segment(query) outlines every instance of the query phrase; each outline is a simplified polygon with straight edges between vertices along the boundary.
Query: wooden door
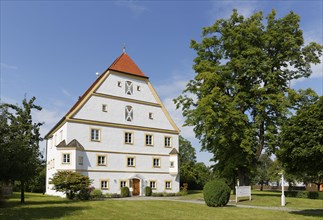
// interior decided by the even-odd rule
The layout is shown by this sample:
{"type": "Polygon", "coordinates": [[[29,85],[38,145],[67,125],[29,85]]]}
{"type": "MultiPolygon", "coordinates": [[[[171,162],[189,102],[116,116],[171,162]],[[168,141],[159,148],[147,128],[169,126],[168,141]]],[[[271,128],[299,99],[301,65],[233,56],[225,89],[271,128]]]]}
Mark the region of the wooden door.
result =
{"type": "Polygon", "coordinates": [[[132,185],[133,183],[133,193],[132,191],[133,196],[138,196],[140,193],[140,180],[138,179],[134,179],[131,181],[133,181],[132,185]]]}

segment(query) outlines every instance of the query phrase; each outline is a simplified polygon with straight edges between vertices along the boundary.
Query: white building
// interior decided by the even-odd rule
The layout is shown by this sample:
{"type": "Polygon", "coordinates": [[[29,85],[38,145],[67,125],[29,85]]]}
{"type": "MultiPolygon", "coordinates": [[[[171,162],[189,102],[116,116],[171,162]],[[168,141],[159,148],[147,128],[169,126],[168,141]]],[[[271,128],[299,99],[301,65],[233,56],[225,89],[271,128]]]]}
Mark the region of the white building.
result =
{"type": "Polygon", "coordinates": [[[145,195],[145,186],[151,186],[154,192],[179,192],[178,145],[179,129],[169,115],[148,79],[127,54],[124,53],[118,57],[106,71],[102,73],[70,110],[49,132],[45,137],[47,141],[46,149],[47,157],[46,192],[50,195],[64,195],[55,191],[49,181],[53,174],[61,170],[72,170],[88,176],[93,180],[92,184],[95,188],[100,189],[105,193],[120,193],[121,186],[128,186],[133,195],[145,195]]]}

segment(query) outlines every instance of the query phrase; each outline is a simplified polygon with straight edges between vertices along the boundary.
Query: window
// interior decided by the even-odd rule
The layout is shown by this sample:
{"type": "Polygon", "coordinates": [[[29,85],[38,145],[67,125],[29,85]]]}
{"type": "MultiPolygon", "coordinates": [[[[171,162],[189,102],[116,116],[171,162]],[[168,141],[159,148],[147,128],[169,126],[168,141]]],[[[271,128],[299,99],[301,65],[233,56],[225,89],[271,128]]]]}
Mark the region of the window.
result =
{"type": "Polygon", "coordinates": [[[98,166],[105,166],[106,164],[106,156],[102,155],[98,155],[97,158],[97,162],[98,166]]]}
{"type": "Polygon", "coordinates": [[[107,180],[101,180],[101,184],[99,185],[101,185],[101,189],[106,190],[110,189],[109,188],[109,181],[107,180]]]}
{"type": "Polygon", "coordinates": [[[165,137],[164,143],[165,147],[171,147],[171,137],[165,137]]]}
{"type": "Polygon", "coordinates": [[[126,81],[125,84],[125,93],[128,95],[132,95],[133,93],[133,83],[129,81],[126,81]]]}
{"type": "Polygon", "coordinates": [[[153,119],[153,113],[150,112],[149,115],[149,119],[153,119]]]}
{"type": "Polygon", "coordinates": [[[128,157],[127,160],[127,166],[130,167],[135,167],[135,158],[133,157],[128,157]]]}
{"type": "Polygon", "coordinates": [[[171,161],[170,163],[170,167],[173,168],[174,166],[174,161],[171,161]]]}
{"type": "Polygon", "coordinates": [[[107,112],[108,110],[108,109],[106,104],[102,104],[102,110],[103,112],[107,112]]]}
{"type": "Polygon", "coordinates": [[[171,181],[165,181],[165,189],[169,190],[170,188],[171,190],[171,181]]]}
{"type": "Polygon", "coordinates": [[[146,135],[146,145],[148,146],[152,146],[153,144],[153,135],[147,134],[146,135]]]}
{"type": "Polygon", "coordinates": [[[153,158],[153,167],[158,167],[159,169],[160,165],[160,158],[153,158]]]}
{"type": "Polygon", "coordinates": [[[132,144],[133,142],[133,133],[129,132],[125,132],[125,144],[132,144]]]}
{"type": "Polygon", "coordinates": [[[126,106],[125,109],[125,120],[131,122],[133,119],[133,110],[132,106],[126,106]]]}
{"type": "Polygon", "coordinates": [[[125,187],[127,186],[127,182],[125,181],[120,181],[120,188],[125,187]]]}
{"type": "Polygon", "coordinates": [[[118,83],[118,87],[122,87],[122,85],[121,81],[118,81],[117,85],[118,83]]]}
{"type": "Polygon", "coordinates": [[[65,164],[70,163],[70,154],[63,154],[63,158],[62,163],[65,164]]]}
{"type": "Polygon", "coordinates": [[[83,165],[83,156],[78,156],[78,163],[79,165],[83,165]]]}
{"type": "Polygon", "coordinates": [[[91,141],[100,141],[100,130],[98,129],[91,129],[91,141]]]}
{"type": "Polygon", "coordinates": [[[150,185],[151,189],[156,189],[157,187],[156,181],[150,181],[150,185]]]}
{"type": "Polygon", "coordinates": [[[141,91],[141,87],[139,86],[137,86],[137,91],[141,91]]]}

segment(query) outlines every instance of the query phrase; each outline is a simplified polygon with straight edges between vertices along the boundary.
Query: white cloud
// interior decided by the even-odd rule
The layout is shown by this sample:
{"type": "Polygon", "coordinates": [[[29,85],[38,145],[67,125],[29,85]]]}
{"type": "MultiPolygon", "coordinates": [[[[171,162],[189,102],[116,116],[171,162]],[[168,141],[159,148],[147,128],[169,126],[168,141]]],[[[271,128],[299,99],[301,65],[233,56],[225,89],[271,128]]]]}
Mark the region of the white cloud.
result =
{"type": "Polygon", "coordinates": [[[115,2],[116,5],[121,6],[127,8],[133,13],[134,13],[134,15],[138,16],[143,13],[149,10],[148,9],[148,8],[144,6],[138,4],[138,2],[133,0],[120,0],[115,2]]]}
{"type": "Polygon", "coordinates": [[[16,70],[19,68],[17,66],[11,65],[4,63],[0,63],[0,68],[3,69],[9,69],[16,70]]]}

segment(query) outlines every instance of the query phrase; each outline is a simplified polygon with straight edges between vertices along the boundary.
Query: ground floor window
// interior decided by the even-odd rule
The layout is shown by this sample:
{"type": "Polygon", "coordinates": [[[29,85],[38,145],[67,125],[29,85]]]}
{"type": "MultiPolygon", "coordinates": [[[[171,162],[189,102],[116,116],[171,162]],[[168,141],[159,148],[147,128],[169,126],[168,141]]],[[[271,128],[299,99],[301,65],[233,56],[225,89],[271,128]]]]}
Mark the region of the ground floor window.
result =
{"type": "Polygon", "coordinates": [[[165,181],[165,189],[171,189],[172,188],[171,185],[171,181],[165,181]]]}
{"type": "Polygon", "coordinates": [[[156,181],[150,181],[150,185],[151,189],[156,189],[157,187],[156,181]]]}
{"type": "Polygon", "coordinates": [[[101,180],[101,189],[105,190],[109,189],[109,181],[107,180],[101,180]]]}

